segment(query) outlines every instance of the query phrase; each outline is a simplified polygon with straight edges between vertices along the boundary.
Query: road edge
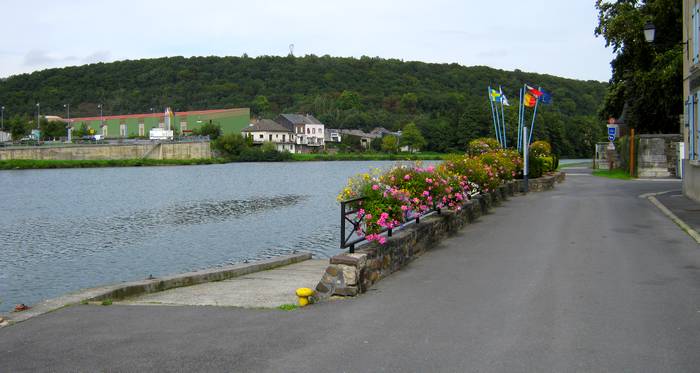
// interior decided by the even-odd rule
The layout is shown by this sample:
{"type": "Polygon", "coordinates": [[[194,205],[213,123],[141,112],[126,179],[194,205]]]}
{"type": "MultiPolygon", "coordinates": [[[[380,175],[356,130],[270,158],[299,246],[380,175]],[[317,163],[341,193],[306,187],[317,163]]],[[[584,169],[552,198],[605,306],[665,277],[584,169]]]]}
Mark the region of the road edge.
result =
{"type": "Polygon", "coordinates": [[[671,211],[661,202],[654,196],[672,192],[670,191],[662,191],[664,192],[653,193],[649,193],[643,194],[638,197],[642,198],[646,198],[648,200],[677,225],[687,234],[696,241],[696,243],[700,244],[700,234],[692,228],[686,223],[671,211]]]}

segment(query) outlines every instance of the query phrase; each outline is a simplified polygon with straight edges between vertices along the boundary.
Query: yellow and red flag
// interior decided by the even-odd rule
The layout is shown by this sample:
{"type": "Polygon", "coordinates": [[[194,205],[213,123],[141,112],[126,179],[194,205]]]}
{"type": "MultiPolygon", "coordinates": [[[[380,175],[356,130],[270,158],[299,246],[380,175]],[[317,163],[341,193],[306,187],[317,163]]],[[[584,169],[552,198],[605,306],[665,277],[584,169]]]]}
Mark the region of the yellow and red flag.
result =
{"type": "Polygon", "coordinates": [[[527,107],[534,107],[537,101],[537,96],[536,96],[528,91],[528,92],[525,93],[524,100],[524,105],[527,107]]]}

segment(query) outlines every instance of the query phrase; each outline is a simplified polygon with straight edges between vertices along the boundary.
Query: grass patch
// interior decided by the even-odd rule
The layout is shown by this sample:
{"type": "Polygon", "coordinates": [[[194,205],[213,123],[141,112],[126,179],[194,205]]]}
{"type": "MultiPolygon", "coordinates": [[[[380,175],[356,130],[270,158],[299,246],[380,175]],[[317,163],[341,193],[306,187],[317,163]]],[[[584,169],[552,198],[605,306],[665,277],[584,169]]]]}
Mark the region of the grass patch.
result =
{"type": "Polygon", "coordinates": [[[625,180],[629,180],[633,179],[629,175],[625,170],[617,169],[611,170],[593,170],[592,175],[601,177],[605,177],[613,179],[625,180]]]}
{"type": "Polygon", "coordinates": [[[292,154],[292,161],[349,161],[390,160],[444,160],[448,154],[442,153],[427,152],[417,153],[399,153],[395,154],[385,153],[365,152],[367,153],[345,153],[325,154],[321,153],[303,154],[292,154]]]}
{"type": "Polygon", "coordinates": [[[214,164],[225,163],[229,161],[221,158],[212,158],[210,159],[166,159],[162,160],[150,159],[135,159],[113,160],[8,160],[0,161],[0,170],[35,169],[76,168],[116,167],[166,166],[167,165],[191,165],[214,164]]]}
{"type": "Polygon", "coordinates": [[[109,306],[113,304],[113,301],[110,299],[106,299],[101,302],[101,305],[105,306],[109,306]]]}
{"type": "Polygon", "coordinates": [[[284,311],[291,311],[295,310],[299,308],[299,306],[295,304],[284,304],[277,307],[277,308],[284,311]]]}

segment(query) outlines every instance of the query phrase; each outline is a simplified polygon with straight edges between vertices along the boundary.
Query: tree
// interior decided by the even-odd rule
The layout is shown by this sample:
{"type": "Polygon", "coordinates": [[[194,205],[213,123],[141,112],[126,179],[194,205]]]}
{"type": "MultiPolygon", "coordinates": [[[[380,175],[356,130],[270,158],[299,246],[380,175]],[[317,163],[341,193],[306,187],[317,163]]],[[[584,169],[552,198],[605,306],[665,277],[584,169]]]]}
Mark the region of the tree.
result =
{"type": "Polygon", "coordinates": [[[426,145],[426,141],[420,131],[415,124],[411,122],[406,125],[403,130],[401,135],[400,144],[402,146],[408,146],[410,152],[412,152],[420,149],[426,145]]]}
{"type": "Polygon", "coordinates": [[[270,105],[269,101],[266,96],[262,95],[257,95],[251,104],[251,111],[256,115],[260,115],[270,110],[270,105]]]}
{"type": "Polygon", "coordinates": [[[15,114],[8,120],[5,123],[6,128],[11,134],[13,141],[17,141],[26,136],[30,133],[31,129],[29,127],[29,120],[25,117],[15,114]]]}
{"type": "Polygon", "coordinates": [[[211,122],[203,125],[200,128],[193,130],[193,134],[199,136],[209,136],[211,140],[216,140],[221,134],[221,129],[220,125],[211,122]]]}
{"type": "Polygon", "coordinates": [[[360,97],[358,93],[351,91],[345,90],[340,95],[337,102],[338,106],[341,110],[361,109],[360,97]]]}
{"type": "Polygon", "coordinates": [[[214,149],[220,151],[224,157],[230,158],[234,158],[240,156],[245,150],[248,146],[245,139],[239,134],[228,134],[221,136],[213,142],[214,149]]]}
{"type": "Polygon", "coordinates": [[[57,139],[61,137],[67,136],[67,132],[65,122],[53,120],[49,121],[43,116],[40,121],[41,138],[46,140],[51,139],[57,139]]]}
{"type": "Polygon", "coordinates": [[[399,141],[398,140],[395,136],[390,135],[386,135],[382,138],[381,149],[383,151],[389,153],[394,153],[398,152],[399,148],[398,145],[399,141]]]}
{"type": "Polygon", "coordinates": [[[595,35],[605,37],[606,46],[612,46],[615,56],[611,63],[612,69],[612,76],[603,107],[600,112],[601,119],[624,116],[626,123],[643,133],[678,133],[679,116],[682,112],[682,10],[683,2],[676,0],[620,0],[614,1],[596,0],[596,7],[599,13],[595,35]],[[656,26],[656,37],[653,43],[646,42],[643,35],[643,27],[648,20],[656,26]]]}

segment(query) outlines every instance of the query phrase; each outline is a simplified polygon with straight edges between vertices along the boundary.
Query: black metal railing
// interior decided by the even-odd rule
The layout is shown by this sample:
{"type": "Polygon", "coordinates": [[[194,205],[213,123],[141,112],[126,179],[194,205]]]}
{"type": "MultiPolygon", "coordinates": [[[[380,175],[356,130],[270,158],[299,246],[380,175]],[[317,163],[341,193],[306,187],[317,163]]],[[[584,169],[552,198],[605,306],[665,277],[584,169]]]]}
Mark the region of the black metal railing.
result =
{"type": "MultiPolygon", "coordinates": [[[[361,208],[361,202],[366,198],[362,197],[341,201],[341,249],[349,248],[349,253],[354,253],[355,245],[366,240],[365,234],[359,235],[355,234],[361,229],[363,222],[365,216],[357,214],[361,208]],[[347,226],[348,223],[353,227],[348,234],[347,230],[347,226]]],[[[384,228],[376,234],[382,234],[386,232],[388,237],[392,237],[393,230],[398,229],[410,223],[415,221],[416,225],[420,223],[420,218],[434,213],[441,214],[441,208],[432,208],[422,213],[409,215],[408,212],[405,212],[403,222],[399,227],[391,228],[384,228]]]]}
{"type": "MultiPolygon", "coordinates": [[[[358,213],[361,208],[364,197],[359,197],[341,201],[341,237],[340,248],[343,249],[349,248],[349,253],[354,253],[356,244],[366,241],[365,234],[358,235],[357,233],[361,230],[364,218],[364,215],[358,217],[358,213]],[[347,233],[348,222],[353,228],[347,233]]],[[[395,229],[400,229],[410,223],[415,221],[415,225],[420,223],[420,218],[434,214],[441,215],[441,208],[435,207],[419,214],[404,212],[404,219],[400,226],[393,228],[384,228],[376,233],[381,234],[386,232],[388,237],[391,237],[395,229]]],[[[481,193],[476,185],[472,183],[472,187],[467,199],[470,200],[475,196],[481,193]]]]}

